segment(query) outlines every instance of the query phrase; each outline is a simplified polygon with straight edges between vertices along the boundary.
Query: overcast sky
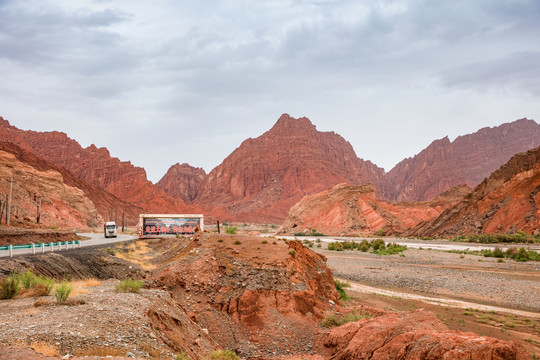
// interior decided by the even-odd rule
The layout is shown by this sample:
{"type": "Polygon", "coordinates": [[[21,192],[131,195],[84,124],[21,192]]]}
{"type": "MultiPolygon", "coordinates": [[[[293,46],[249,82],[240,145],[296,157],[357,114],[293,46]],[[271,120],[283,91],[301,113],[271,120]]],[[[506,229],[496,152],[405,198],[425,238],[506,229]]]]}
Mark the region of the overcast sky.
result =
{"type": "Polygon", "coordinates": [[[352,144],[358,156],[388,170],[403,158],[413,156],[432,142],[447,135],[451,138],[525,117],[540,121],[540,0],[458,0],[448,1],[272,0],[204,1],[64,0],[0,0],[0,115],[21,129],[63,131],[86,147],[92,144],[108,147],[112,155],[145,168],[151,181],[157,182],[172,164],[186,162],[209,172],[248,137],[257,137],[270,128],[282,113],[310,118],[320,131],[336,131],[352,144]]]}

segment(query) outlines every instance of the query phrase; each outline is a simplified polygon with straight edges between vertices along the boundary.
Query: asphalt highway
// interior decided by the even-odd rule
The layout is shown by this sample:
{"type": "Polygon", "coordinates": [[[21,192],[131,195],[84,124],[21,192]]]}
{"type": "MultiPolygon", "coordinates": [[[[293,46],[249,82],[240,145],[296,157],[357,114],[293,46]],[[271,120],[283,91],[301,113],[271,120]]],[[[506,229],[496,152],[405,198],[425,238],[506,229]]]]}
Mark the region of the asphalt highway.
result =
{"type": "MultiPolygon", "coordinates": [[[[90,238],[90,239],[80,241],[82,247],[111,244],[121,242],[132,240],[138,238],[137,236],[129,235],[119,235],[115,238],[105,238],[102,233],[78,233],[78,235],[90,238]]],[[[25,255],[32,254],[32,249],[13,249],[13,256],[21,255],[25,255]]],[[[9,250],[0,250],[0,257],[9,257],[9,250]]],[[[63,252],[67,251],[71,251],[71,244],[69,249],[66,249],[64,244],[62,250],[58,250],[58,247],[54,247],[54,252],[62,251],[63,252]]],[[[36,248],[36,254],[41,253],[41,248],[36,248]]],[[[50,252],[50,248],[45,248],[45,252],[50,252]]]]}

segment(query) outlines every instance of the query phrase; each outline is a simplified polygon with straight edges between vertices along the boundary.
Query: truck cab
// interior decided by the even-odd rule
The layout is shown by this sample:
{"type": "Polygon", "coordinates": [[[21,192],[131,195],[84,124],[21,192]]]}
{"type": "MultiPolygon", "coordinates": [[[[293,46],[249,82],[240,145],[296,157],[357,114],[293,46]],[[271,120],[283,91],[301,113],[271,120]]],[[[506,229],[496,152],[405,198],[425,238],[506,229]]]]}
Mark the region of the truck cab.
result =
{"type": "Polygon", "coordinates": [[[113,221],[109,221],[111,222],[106,222],[104,226],[104,234],[105,238],[113,237],[117,237],[117,227],[115,222],[113,221]]]}

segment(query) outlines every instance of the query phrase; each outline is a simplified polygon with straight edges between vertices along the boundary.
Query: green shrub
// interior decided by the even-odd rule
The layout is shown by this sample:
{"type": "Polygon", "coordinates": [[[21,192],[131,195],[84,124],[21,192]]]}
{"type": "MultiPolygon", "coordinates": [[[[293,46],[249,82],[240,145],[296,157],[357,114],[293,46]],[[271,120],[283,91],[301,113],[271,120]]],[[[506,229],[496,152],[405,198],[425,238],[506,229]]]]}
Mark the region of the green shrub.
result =
{"type": "Polygon", "coordinates": [[[50,278],[39,276],[41,277],[37,277],[36,282],[37,283],[33,286],[41,285],[44,287],[45,291],[45,292],[44,296],[49,295],[52,291],[54,287],[55,283],[55,280],[50,278]]]}
{"type": "Polygon", "coordinates": [[[182,353],[177,353],[176,358],[175,356],[175,360],[191,360],[191,358],[184,352],[180,352],[182,353]]]}
{"type": "Polygon", "coordinates": [[[262,244],[266,244],[269,242],[266,240],[262,240],[262,244]]]}
{"type": "Polygon", "coordinates": [[[335,251],[342,251],[344,250],[343,245],[341,242],[335,241],[337,242],[330,242],[328,245],[328,250],[335,251]]]}
{"type": "Polygon", "coordinates": [[[140,292],[140,288],[143,286],[143,282],[138,280],[133,280],[129,278],[119,282],[116,286],[115,289],[116,292],[124,292],[138,293],[140,292]]]}
{"type": "Polygon", "coordinates": [[[237,354],[233,351],[229,350],[218,350],[220,351],[215,351],[209,354],[205,359],[210,360],[240,360],[240,359],[237,354]]]}
{"type": "Polygon", "coordinates": [[[384,249],[385,248],[385,244],[384,240],[380,239],[378,239],[371,241],[371,244],[370,244],[373,249],[374,250],[376,251],[380,249],[384,249]]]}
{"type": "Polygon", "coordinates": [[[235,226],[226,226],[225,231],[228,234],[236,234],[237,232],[237,227],[235,226]]]}
{"type": "Polygon", "coordinates": [[[349,322],[357,321],[361,319],[367,318],[371,318],[374,316],[365,312],[358,313],[357,311],[353,311],[347,314],[339,315],[333,313],[326,317],[322,320],[321,325],[326,328],[337,327],[345,324],[349,322]]]}
{"type": "Polygon", "coordinates": [[[363,252],[367,252],[369,250],[370,246],[367,244],[361,244],[359,248],[359,250],[363,252]]]}
{"type": "Polygon", "coordinates": [[[296,253],[297,252],[293,249],[291,249],[288,251],[289,255],[294,256],[296,253]]]}
{"type": "Polygon", "coordinates": [[[19,279],[15,276],[11,276],[7,278],[6,278],[1,281],[0,288],[0,299],[10,299],[17,295],[18,292],[20,288],[20,284],[19,279]]]}
{"type": "Polygon", "coordinates": [[[343,282],[337,279],[334,279],[334,283],[336,290],[340,293],[341,297],[340,300],[346,301],[351,299],[350,298],[346,293],[344,289],[344,288],[349,287],[350,287],[350,284],[346,282],[343,282]]]}
{"type": "Polygon", "coordinates": [[[242,243],[238,240],[235,240],[234,243],[234,245],[238,245],[242,243]]]}
{"type": "Polygon", "coordinates": [[[384,236],[385,234],[385,230],[381,228],[382,229],[379,229],[376,233],[377,236],[384,236]]]}
{"type": "Polygon", "coordinates": [[[68,298],[70,293],[72,292],[73,288],[66,280],[63,280],[56,288],[55,292],[54,294],[57,301],[57,302],[61,303],[65,302],[68,298]]]}
{"type": "Polygon", "coordinates": [[[404,245],[399,245],[395,243],[390,243],[386,248],[381,246],[378,250],[374,250],[372,253],[379,255],[391,255],[399,253],[405,251],[408,247],[404,245]]]}
{"type": "Polygon", "coordinates": [[[31,288],[35,285],[37,281],[37,277],[32,271],[28,270],[27,272],[17,274],[14,276],[18,277],[20,283],[25,289],[29,289],[31,288]]]}

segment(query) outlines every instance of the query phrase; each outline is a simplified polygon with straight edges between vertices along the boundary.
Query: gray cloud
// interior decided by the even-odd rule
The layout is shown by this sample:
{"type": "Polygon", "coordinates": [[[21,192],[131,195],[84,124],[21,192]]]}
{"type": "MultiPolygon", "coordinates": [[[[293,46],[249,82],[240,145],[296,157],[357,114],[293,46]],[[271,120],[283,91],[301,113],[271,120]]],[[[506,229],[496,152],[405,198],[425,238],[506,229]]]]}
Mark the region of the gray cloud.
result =
{"type": "Polygon", "coordinates": [[[540,49],[536,34],[540,33],[540,3],[534,0],[504,1],[483,0],[446,2],[422,0],[340,1],[187,1],[157,0],[153,2],[70,0],[55,1],[29,0],[23,2],[0,0],[0,114],[18,126],[40,130],[63,130],[85,145],[92,143],[110,148],[112,154],[145,167],[154,182],[175,162],[188,162],[210,170],[245,138],[258,136],[272,126],[281,113],[310,117],[320,129],[341,132],[353,145],[360,156],[388,168],[404,157],[413,155],[434,138],[457,135],[526,116],[538,119],[539,106],[529,95],[538,95],[538,64],[540,49]],[[177,134],[196,123],[195,134],[178,142],[177,134]],[[157,128],[168,129],[161,137],[146,136],[157,128]],[[385,134],[386,145],[382,147],[374,134],[385,134]],[[203,151],[192,151],[211,139],[203,151]],[[104,126],[114,131],[103,133],[104,126]],[[492,120],[479,123],[478,118],[492,120]],[[161,155],[157,162],[154,151],[161,155]]]}

